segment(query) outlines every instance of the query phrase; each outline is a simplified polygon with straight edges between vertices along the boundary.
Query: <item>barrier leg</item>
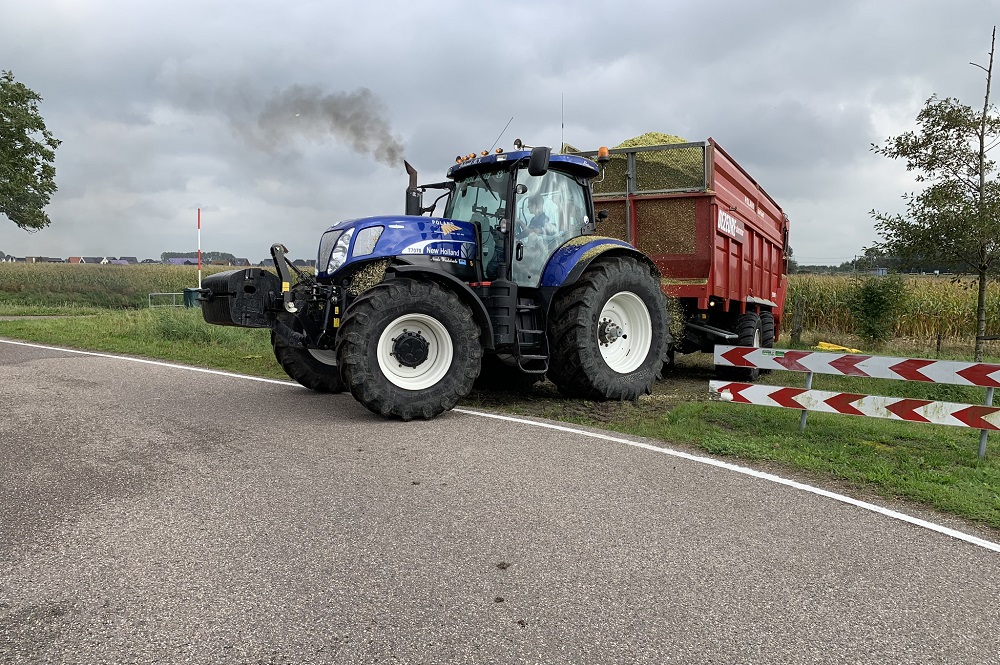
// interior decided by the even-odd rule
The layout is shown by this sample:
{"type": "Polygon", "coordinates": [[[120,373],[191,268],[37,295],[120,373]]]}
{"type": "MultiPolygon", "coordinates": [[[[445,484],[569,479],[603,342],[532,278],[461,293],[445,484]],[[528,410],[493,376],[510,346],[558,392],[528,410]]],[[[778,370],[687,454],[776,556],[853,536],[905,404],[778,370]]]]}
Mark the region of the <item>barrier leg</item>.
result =
{"type": "MultiPolygon", "coordinates": [[[[978,454],[978,459],[985,459],[988,431],[986,430],[981,430],[980,435],[980,442],[978,454]]],[[[989,407],[992,406],[994,394],[994,387],[987,387],[985,406],[989,407]]]]}
{"type": "MultiPolygon", "coordinates": [[[[804,432],[806,425],[808,411],[804,409],[801,412],[799,428],[800,432],[804,432]]],[[[812,388],[813,372],[808,372],[806,378],[806,383],[805,388],[808,390],[812,388]]]]}

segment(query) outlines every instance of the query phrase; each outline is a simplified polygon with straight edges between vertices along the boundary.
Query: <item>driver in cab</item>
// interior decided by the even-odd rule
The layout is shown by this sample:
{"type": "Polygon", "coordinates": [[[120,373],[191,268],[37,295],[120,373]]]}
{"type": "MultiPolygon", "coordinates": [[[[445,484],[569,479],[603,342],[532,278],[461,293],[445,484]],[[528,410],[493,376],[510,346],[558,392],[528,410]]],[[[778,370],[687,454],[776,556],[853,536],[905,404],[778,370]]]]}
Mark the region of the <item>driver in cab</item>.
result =
{"type": "Polygon", "coordinates": [[[528,220],[526,227],[526,234],[523,240],[524,258],[515,266],[525,279],[537,278],[541,270],[543,263],[549,254],[547,235],[553,233],[554,225],[543,209],[544,204],[543,197],[539,194],[533,194],[527,200],[528,220]]]}

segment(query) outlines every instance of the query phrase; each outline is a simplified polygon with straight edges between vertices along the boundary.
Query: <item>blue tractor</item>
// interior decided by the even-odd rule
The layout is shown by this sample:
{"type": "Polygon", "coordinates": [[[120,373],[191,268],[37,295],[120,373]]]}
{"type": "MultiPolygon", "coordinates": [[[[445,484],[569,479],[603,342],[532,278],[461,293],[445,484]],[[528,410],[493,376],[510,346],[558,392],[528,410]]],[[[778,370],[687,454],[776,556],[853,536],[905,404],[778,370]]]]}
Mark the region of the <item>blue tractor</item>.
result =
{"type": "Polygon", "coordinates": [[[546,377],[565,395],[595,400],[631,400],[650,392],[670,348],[669,316],[657,268],[651,260],[624,241],[595,235],[596,223],[608,214],[594,214],[591,181],[602,174],[597,163],[576,155],[553,154],[548,147],[529,148],[516,141],[515,150],[458,157],[445,182],[418,186],[417,173],[409,164],[405,214],[349,220],[330,227],[321,238],[315,276],[292,265],[282,244],[270,248],[277,273],[257,268],[221,272],[204,279],[200,297],[204,319],[212,324],[270,328],[276,359],[292,379],[315,391],[348,391],[371,411],[393,419],[432,418],[452,408],[476,386],[521,390],[546,377]],[[437,196],[426,208],[423,197],[430,192],[437,196]],[[442,216],[433,215],[443,200],[442,216]]]}

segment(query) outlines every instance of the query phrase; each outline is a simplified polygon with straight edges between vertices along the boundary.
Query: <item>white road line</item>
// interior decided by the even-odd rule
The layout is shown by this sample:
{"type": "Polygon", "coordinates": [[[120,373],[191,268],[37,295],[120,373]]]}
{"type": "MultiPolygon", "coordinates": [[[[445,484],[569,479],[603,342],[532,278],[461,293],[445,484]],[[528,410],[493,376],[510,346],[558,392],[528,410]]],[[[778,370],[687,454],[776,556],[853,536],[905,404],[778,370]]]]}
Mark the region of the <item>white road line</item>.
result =
{"type": "Polygon", "coordinates": [[[873,504],[799,482],[715,459],[703,457],[680,451],[660,447],[645,443],[599,433],[589,432],[584,430],[508,416],[462,409],[453,409],[455,411],[472,415],[503,420],[566,432],[623,444],[720,468],[787,486],[838,501],[894,519],[934,531],[996,552],[1000,552],[1000,545],[950,528],[873,504]]]}
{"type": "MultiPolygon", "coordinates": [[[[456,408],[455,412],[477,417],[488,418],[559,431],[622,444],[719,468],[786,486],[837,501],[945,535],[988,550],[1000,553],[1000,545],[950,528],[873,504],[799,482],[723,461],[600,433],[591,432],[575,428],[485,412],[456,408]]],[[[296,383],[189,366],[117,355],[64,348],[10,340],[0,339],[2,343],[35,348],[115,359],[222,376],[275,384],[302,387],[296,383]]]]}
{"type": "Polygon", "coordinates": [[[145,364],[230,377],[274,384],[302,387],[297,383],[289,381],[277,380],[210,369],[151,360],[126,356],[64,348],[4,339],[0,339],[0,342],[13,345],[86,355],[122,360],[145,364]]]}

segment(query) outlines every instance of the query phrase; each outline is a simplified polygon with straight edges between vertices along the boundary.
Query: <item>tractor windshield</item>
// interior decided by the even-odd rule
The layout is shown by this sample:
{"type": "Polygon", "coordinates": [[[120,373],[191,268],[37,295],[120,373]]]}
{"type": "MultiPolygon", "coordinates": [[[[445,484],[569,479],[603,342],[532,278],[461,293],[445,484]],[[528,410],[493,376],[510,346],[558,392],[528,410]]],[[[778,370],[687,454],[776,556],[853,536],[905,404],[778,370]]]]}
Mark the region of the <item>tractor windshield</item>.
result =
{"type": "Polygon", "coordinates": [[[490,173],[476,173],[456,182],[455,193],[450,197],[443,216],[449,219],[473,222],[479,222],[483,231],[486,231],[488,226],[495,226],[505,215],[510,174],[505,169],[490,173]]]}

